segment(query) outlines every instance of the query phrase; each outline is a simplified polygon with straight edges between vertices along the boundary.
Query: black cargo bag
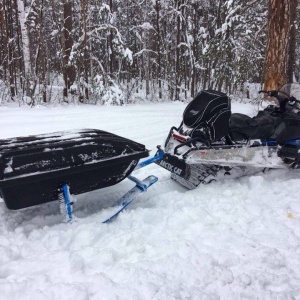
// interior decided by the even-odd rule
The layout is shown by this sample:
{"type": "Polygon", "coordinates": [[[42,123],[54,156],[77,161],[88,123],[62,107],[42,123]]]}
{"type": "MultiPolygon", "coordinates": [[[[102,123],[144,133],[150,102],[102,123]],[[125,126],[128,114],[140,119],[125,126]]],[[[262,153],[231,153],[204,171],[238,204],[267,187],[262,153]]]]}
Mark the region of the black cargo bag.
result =
{"type": "Polygon", "coordinates": [[[192,128],[189,135],[193,138],[202,136],[211,141],[216,141],[229,134],[229,120],[231,115],[231,111],[230,98],[224,93],[212,90],[205,90],[200,92],[186,108],[183,114],[183,122],[186,127],[192,128]]]}

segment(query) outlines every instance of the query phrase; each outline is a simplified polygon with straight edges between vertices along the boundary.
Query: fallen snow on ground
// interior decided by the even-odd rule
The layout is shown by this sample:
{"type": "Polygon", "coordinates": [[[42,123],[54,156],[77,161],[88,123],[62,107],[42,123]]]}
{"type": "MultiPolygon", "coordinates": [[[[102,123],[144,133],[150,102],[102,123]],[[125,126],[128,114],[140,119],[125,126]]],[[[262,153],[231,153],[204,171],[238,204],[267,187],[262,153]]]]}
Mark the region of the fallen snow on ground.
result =
{"type": "MultiPolygon", "coordinates": [[[[299,190],[300,182],[299,171],[276,170],[234,180],[227,178],[222,181],[200,186],[196,190],[189,191],[172,181],[168,172],[153,164],[136,172],[136,176],[143,178],[151,174],[158,176],[160,180],[110,224],[101,224],[102,220],[115,210],[110,206],[134,184],[126,180],[115,186],[77,196],[75,207],[76,222],[70,225],[62,223],[58,205],[54,202],[16,212],[7,210],[4,203],[0,202],[0,299],[19,300],[70,299],[74,300],[101,299],[162,299],[206,299],[264,299],[277,300],[300,299],[300,201],[299,190]]],[[[109,131],[145,144],[154,155],[156,144],[162,144],[171,126],[179,125],[185,105],[181,103],[167,104],[152,104],[121,107],[82,106],[21,108],[5,106],[0,107],[0,138],[43,133],[80,128],[95,128],[109,131]]],[[[256,112],[253,106],[234,103],[233,110],[252,115],[256,112]]]]}

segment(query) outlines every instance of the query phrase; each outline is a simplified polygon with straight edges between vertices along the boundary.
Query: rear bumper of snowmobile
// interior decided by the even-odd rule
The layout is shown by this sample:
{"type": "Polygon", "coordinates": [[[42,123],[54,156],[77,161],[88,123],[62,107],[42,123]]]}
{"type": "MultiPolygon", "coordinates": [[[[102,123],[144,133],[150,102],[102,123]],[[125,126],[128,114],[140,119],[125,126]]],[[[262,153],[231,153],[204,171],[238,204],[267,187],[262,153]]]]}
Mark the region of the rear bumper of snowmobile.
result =
{"type": "Polygon", "coordinates": [[[164,153],[162,159],[156,162],[156,164],[170,172],[171,172],[171,178],[183,186],[189,189],[193,189],[197,187],[200,183],[206,184],[210,182],[215,179],[215,176],[220,169],[223,169],[226,173],[226,168],[222,168],[221,166],[212,164],[203,164],[205,163],[197,164],[193,164],[187,163],[187,161],[174,155],[168,153],[164,153]]]}

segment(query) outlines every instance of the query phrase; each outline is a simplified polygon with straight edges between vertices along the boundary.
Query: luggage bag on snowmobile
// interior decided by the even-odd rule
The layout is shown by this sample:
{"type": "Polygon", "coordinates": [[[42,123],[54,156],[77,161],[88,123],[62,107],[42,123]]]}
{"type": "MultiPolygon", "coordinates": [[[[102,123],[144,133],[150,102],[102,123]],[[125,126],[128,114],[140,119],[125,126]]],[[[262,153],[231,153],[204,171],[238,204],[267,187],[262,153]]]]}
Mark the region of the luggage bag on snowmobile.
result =
{"type": "Polygon", "coordinates": [[[229,133],[229,121],[231,113],[230,104],[230,98],[225,94],[221,92],[215,91],[209,91],[203,91],[198,94],[195,98],[186,108],[183,114],[183,123],[181,127],[181,131],[186,134],[188,134],[191,138],[196,137],[203,137],[210,140],[218,140],[229,133]]]}

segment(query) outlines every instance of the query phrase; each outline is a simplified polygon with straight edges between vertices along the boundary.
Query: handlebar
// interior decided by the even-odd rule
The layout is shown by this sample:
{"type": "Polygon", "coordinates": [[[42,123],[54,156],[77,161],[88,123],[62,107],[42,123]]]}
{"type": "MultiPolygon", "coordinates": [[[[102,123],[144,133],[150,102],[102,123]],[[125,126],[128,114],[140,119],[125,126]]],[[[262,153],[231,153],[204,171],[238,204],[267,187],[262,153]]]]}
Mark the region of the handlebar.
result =
{"type": "Polygon", "coordinates": [[[288,94],[285,92],[277,90],[261,90],[257,93],[265,93],[269,95],[267,96],[276,97],[277,99],[278,94],[281,93],[283,94],[289,98],[290,98],[289,94],[288,94]]]}
{"type": "Polygon", "coordinates": [[[275,97],[278,101],[280,106],[280,111],[284,112],[286,109],[286,104],[289,103],[292,107],[296,102],[299,103],[300,103],[300,101],[295,98],[296,97],[291,96],[287,93],[282,91],[276,90],[261,90],[257,93],[265,93],[269,96],[271,97],[275,97]],[[285,96],[280,96],[279,93],[283,94],[285,96]]]}
{"type": "MultiPolygon", "coordinates": [[[[259,93],[265,93],[269,95],[267,96],[271,96],[271,93],[274,91],[261,90],[257,93],[261,94],[259,93]]],[[[277,92],[276,90],[275,92],[277,92]]]]}

